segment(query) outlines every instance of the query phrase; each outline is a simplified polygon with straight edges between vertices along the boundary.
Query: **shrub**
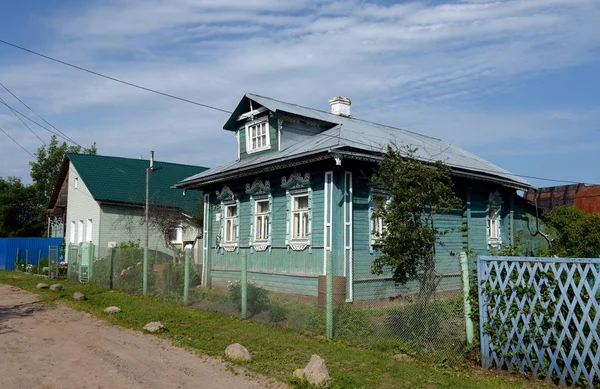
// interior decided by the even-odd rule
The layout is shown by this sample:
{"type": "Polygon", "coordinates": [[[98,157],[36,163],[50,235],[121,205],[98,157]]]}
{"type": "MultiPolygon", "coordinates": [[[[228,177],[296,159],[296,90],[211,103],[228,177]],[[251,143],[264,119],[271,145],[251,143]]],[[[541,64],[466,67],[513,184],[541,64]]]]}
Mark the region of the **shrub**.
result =
{"type": "Polygon", "coordinates": [[[287,319],[288,311],[288,309],[287,309],[278,303],[272,303],[269,309],[269,317],[270,321],[276,323],[281,322],[287,319]]]}
{"type": "MultiPolygon", "coordinates": [[[[247,287],[247,305],[248,313],[253,316],[269,309],[270,301],[267,290],[248,282],[247,287]]],[[[229,285],[229,292],[230,298],[237,306],[239,311],[241,312],[241,283],[238,281],[229,285]]]]}

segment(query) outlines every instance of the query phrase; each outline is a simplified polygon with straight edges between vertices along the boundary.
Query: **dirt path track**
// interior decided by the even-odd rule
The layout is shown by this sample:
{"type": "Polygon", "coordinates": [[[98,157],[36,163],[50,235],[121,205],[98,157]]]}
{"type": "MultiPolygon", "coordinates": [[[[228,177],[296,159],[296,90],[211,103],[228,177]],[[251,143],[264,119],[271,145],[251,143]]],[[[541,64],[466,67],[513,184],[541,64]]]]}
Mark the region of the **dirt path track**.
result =
{"type": "Polygon", "coordinates": [[[81,388],[105,389],[132,388],[148,389],[183,388],[206,388],[249,389],[282,386],[260,379],[247,377],[243,373],[236,375],[226,369],[223,362],[208,358],[199,357],[182,349],[173,346],[166,340],[108,324],[85,313],[60,305],[56,308],[44,309],[39,303],[36,295],[8,286],[0,285],[0,388],[9,389],[41,388],[46,389],[81,388]]]}

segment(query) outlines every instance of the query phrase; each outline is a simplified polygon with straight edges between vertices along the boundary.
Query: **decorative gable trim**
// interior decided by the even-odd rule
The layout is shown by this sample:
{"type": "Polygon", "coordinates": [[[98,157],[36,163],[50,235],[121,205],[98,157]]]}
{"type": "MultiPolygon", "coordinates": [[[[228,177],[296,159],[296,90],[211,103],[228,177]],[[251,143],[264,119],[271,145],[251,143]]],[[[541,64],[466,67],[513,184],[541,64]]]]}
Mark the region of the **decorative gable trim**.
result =
{"type": "Polygon", "coordinates": [[[230,188],[226,185],[224,185],[222,190],[220,191],[216,191],[216,199],[221,202],[235,201],[235,195],[230,188]]]}
{"type": "Polygon", "coordinates": [[[295,170],[288,179],[284,176],[282,179],[281,187],[286,190],[301,189],[306,189],[310,187],[310,174],[306,173],[303,177],[298,170],[295,170]]]}
{"type": "Polygon", "coordinates": [[[256,177],[252,184],[246,184],[246,194],[253,196],[261,195],[265,195],[271,193],[270,181],[266,180],[263,184],[263,181],[256,177]]]}

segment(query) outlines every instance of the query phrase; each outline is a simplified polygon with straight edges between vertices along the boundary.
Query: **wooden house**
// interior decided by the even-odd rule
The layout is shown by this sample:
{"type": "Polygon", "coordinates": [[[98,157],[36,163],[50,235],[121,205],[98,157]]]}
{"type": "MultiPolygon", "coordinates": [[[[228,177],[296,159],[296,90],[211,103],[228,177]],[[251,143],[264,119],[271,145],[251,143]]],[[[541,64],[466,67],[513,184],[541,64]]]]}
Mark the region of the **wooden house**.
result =
{"type": "Polygon", "coordinates": [[[528,182],[485,160],[446,141],[404,130],[357,119],[350,115],[350,99],[339,97],[330,100],[331,113],[252,94],[246,92],[223,127],[238,139],[237,158],[231,162],[184,179],[176,186],[183,189],[201,189],[204,194],[204,284],[223,286],[240,278],[241,255],[247,255],[249,279],[256,284],[276,292],[315,296],[318,292],[318,277],[324,274],[327,255],[332,253],[334,275],[344,278],[346,301],[384,298],[410,292],[411,284],[401,288],[395,285],[390,274],[372,275],[370,266],[379,252],[374,232],[383,228],[381,221],[371,218],[376,205],[370,181],[387,143],[418,147],[417,156],[425,161],[441,160],[451,167],[457,195],[464,201],[464,208],[437,218],[440,227],[453,229],[436,249],[437,271],[449,287],[461,287],[458,253],[469,249],[476,253],[485,254],[513,242],[518,231],[527,229],[532,217],[518,199],[517,191],[530,188],[528,182]]]}

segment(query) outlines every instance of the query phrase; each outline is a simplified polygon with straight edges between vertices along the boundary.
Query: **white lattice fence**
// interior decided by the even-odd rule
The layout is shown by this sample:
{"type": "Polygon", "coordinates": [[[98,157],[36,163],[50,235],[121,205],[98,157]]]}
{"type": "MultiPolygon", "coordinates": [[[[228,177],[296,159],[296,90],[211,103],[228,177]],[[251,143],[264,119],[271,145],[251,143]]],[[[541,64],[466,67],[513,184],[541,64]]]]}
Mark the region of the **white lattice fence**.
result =
{"type": "Polygon", "coordinates": [[[598,334],[600,315],[598,300],[600,285],[600,259],[527,258],[515,257],[484,257],[478,257],[478,276],[482,364],[486,367],[496,367],[528,374],[564,386],[600,387],[600,338],[598,334]]]}

